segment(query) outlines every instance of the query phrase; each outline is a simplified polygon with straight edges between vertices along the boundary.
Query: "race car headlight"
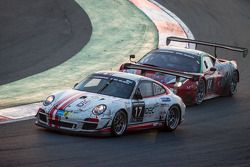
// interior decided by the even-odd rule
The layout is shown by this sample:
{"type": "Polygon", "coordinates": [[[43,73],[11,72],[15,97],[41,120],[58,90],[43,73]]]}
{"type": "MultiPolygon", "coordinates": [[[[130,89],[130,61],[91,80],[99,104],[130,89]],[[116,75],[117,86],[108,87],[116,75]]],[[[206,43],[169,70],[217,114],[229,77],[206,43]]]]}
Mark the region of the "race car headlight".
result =
{"type": "Polygon", "coordinates": [[[179,81],[180,82],[176,82],[174,86],[177,87],[181,87],[183,83],[179,81]]]}
{"type": "Polygon", "coordinates": [[[55,97],[56,96],[52,95],[48,97],[47,97],[45,101],[43,103],[44,106],[48,106],[49,105],[54,101],[55,97]]]}
{"type": "Polygon", "coordinates": [[[102,104],[98,105],[92,110],[92,112],[95,116],[96,115],[100,115],[105,112],[105,111],[107,107],[106,105],[102,104]]]}

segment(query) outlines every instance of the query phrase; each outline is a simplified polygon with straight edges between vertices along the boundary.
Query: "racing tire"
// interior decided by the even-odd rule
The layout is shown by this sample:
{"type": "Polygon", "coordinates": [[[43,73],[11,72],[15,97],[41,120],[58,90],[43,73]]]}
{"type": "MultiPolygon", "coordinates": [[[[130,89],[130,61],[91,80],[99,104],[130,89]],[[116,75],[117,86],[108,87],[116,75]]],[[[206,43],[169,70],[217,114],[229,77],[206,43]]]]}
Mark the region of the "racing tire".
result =
{"type": "Polygon", "coordinates": [[[175,130],[178,126],[180,124],[181,118],[181,112],[180,108],[176,105],[175,105],[171,107],[170,108],[166,116],[164,130],[169,131],[170,131],[170,132],[175,130]]]}
{"type": "Polygon", "coordinates": [[[128,121],[127,118],[127,114],[125,113],[126,112],[121,110],[117,112],[114,117],[112,123],[111,127],[111,131],[113,136],[122,136],[125,132],[127,128],[128,121]]]}
{"type": "Polygon", "coordinates": [[[205,95],[205,89],[206,91],[205,82],[203,79],[201,79],[198,84],[197,88],[196,99],[196,104],[198,104],[198,105],[202,103],[204,99],[205,95]]]}
{"type": "Polygon", "coordinates": [[[229,91],[228,95],[231,96],[233,96],[237,91],[238,76],[237,72],[235,70],[233,73],[232,79],[229,85],[229,91]]]}

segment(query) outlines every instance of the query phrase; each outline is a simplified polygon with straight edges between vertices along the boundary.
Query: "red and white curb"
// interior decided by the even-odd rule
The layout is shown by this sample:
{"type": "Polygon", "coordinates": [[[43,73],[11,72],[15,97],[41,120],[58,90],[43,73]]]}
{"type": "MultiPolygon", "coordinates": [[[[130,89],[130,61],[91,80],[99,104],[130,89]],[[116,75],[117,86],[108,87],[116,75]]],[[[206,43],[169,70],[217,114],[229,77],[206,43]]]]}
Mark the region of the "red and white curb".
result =
{"type": "MultiPolygon", "coordinates": [[[[192,33],[189,29],[185,24],[185,23],[180,20],[176,15],[155,1],[153,0],[130,0],[133,4],[147,15],[153,22],[155,24],[158,31],[159,40],[158,47],[162,48],[166,47],[166,38],[170,36],[175,36],[185,38],[194,39],[194,37],[192,33]]],[[[194,46],[190,46],[186,44],[182,43],[175,42],[171,42],[170,45],[172,46],[183,47],[187,47],[194,48],[194,46]]]]}
{"type": "Polygon", "coordinates": [[[38,108],[43,104],[41,103],[35,103],[31,104],[25,105],[14,107],[3,109],[0,110],[0,124],[9,123],[23,120],[32,119],[36,114],[38,110],[38,108]]]}
{"type": "MultiPolygon", "coordinates": [[[[130,0],[134,5],[145,13],[153,22],[155,24],[158,31],[159,40],[158,47],[162,48],[166,47],[166,38],[170,36],[176,36],[185,38],[194,39],[194,37],[192,33],[184,23],[173,13],[153,0],[130,0]]],[[[34,104],[25,105],[14,107],[3,109],[0,110],[0,124],[10,123],[13,122],[31,119],[36,115],[38,108],[43,104],[41,103],[32,103],[34,104]]],[[[190,46],[186,44],[176,43],[173,42],[170,44],[175,46],[182,47],[187,47],[194,48],[194,45],[190,46]]]]}

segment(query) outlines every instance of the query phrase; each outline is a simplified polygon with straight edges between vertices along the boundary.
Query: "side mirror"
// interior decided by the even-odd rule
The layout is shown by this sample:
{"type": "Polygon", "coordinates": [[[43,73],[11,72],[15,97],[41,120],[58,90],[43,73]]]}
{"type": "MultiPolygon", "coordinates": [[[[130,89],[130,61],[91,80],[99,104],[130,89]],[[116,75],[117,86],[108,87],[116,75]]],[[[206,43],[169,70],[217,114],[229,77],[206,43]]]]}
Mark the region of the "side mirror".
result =
{"type": "Polygon", "coordinates": [[[79,83],[75,83],[74,87],[72,88],[75,88],[78,84],[79,83]]]}
{"type": "Polygon", "coordinates": [[[210,71],[215,72],[217,69],[215,67],[211,67],[210,70],[210,71]]]}
{"type": "Polygon", "coordinates": [[[139,89],[137,89],[134,95],[134,99],[140,100],[138,99],[143,99],[143,98],[139,89]]]}
{"type": "Polygon", "coordinates": [[[168,38],[167,37],[166,43],[167,47],[170,43],[172,41],[168,38]]]}
{"type": "Polygon", "coordinates": [[[130,55],[130,60],[129,58],[130,62],[134,62],[137,63],[131,59],[134,59],[135,57],[135,55],[130,55]]]}

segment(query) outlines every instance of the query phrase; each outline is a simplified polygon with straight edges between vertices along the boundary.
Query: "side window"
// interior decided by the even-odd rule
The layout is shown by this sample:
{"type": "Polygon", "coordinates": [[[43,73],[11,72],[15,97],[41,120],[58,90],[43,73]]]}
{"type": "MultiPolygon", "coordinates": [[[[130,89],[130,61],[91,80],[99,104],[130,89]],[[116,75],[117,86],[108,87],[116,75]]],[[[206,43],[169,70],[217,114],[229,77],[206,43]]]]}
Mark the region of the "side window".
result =
{"type": "Polygon", "coordinates": [[[153,87],[152,82],[146,81],[144,81],[140,83],[139,87],[141,94],[143,98],[153,96],[153,87]]]}
{"type": "Polygon", "coordinates": [[[210,57],[206,56],[203,58],[203,70],[204,72],[209,70],[210,68],[214,66],[213,63],[212,59],[210,57]]]}
{"type": "Polygon", "coordinates": [[[214,64],[211,58],[210,57],[206,57],[206,58],[208,65],[209,69],[214,66],[214,64]]]}
{"type": "Polygon", "coordinates": [[[166,93],[166,91],[163,87],[156,83],[153,83],[154,95],[158,95],[166,93]]]}

